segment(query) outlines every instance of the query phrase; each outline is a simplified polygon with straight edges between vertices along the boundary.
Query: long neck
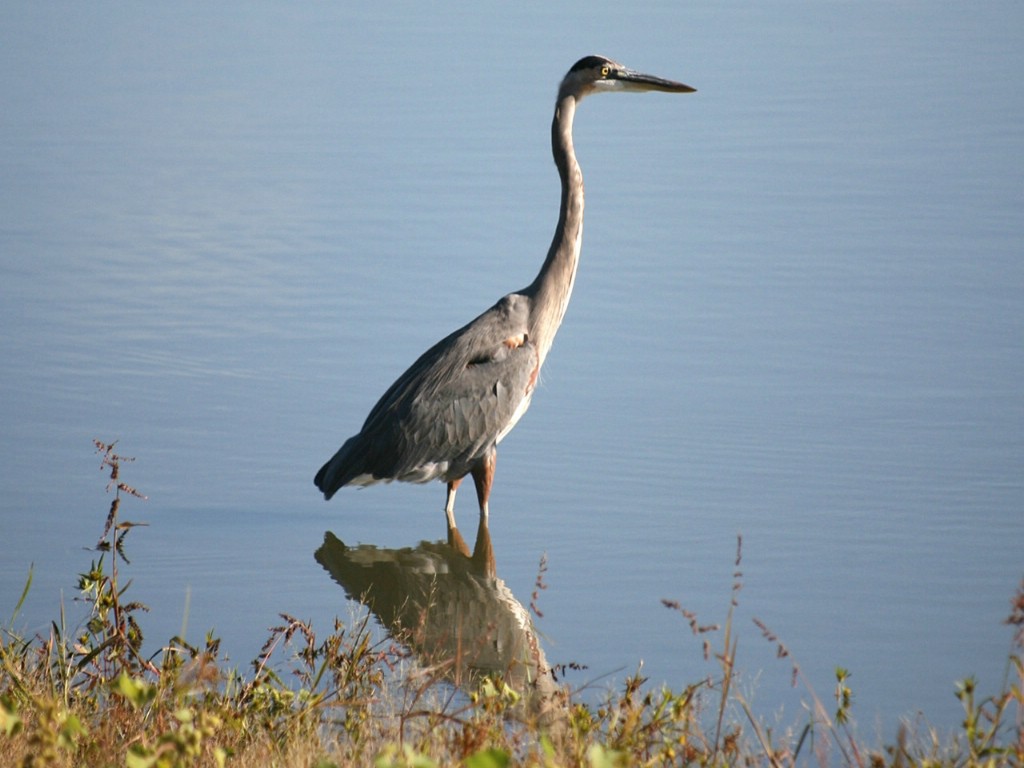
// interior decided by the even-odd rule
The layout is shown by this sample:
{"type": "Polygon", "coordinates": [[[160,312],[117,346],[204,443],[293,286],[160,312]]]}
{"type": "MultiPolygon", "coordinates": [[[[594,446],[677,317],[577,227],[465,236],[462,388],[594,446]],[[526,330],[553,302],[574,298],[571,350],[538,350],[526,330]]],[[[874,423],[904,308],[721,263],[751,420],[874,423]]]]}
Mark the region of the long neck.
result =
{"type": "Polygon", "coordinates": [[[523,293],[531,297],[532,301],[529,334],[538,348],[540,363],[543,364],[568,305],[577,269],[581,247],[584,205],[584,192],[582,175],[573,150],[572,130],[577,98],[573,95],[559,95],[552,124],[552,150],[561,181],[561,198],[559,219],[549,251],[541,269],[534,281],[523,293]]]}

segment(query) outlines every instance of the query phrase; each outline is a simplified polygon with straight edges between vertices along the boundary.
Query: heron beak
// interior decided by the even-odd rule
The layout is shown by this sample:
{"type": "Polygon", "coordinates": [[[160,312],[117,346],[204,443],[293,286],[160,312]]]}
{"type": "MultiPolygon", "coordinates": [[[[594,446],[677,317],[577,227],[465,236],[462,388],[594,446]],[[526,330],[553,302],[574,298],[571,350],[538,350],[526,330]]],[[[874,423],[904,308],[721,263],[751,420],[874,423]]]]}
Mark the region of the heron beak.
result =
{"type": "Polygon", "coordinates": [[[670,80],[647,74],[642,73],[627,69],[620,69],[615,71],[615,78],[621,82],[625,90],[638,91],[656,91],[682,93],[695,93],[696,89],[680,82],[670,80]]]}

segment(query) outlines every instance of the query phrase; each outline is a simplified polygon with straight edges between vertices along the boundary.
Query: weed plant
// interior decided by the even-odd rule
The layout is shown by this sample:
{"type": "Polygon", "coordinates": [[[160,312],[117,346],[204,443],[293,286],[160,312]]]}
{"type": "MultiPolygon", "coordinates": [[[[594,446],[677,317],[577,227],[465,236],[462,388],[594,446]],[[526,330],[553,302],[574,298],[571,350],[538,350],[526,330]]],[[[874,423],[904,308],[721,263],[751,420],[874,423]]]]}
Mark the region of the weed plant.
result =
{"type": "MultiPolygon", "coordinates": [[[[143,603],[128,598],[126,538],[139,524],[122,519],[121,501],[146,499],[121,479],[122,466],[133,460],[117,453],[114,444],[95,441],[113,498],[92,561],[77,582],[78,596],[88,615],[81,625],[69,629],[63,605],[46,633],[26,638],[14,626],[32,584],[31,569],[9,624],[0,630],[0,766],[125,766],[129,768],[220,766],[325,768],[366,764],[381,768],[461,765],[472,768],[524,765],[603,768],[638,765],[753,766],[846,765],[868,768],[915,766],[1024,766],[1024,580],[1015,595],[1007,622],[1013,631],[1005,682],[998,694],[982,697],[971,678],[957,684],[956,691],[965,711],[961,730],[944,741],[931,730],[898,725],[895,744],[878,746],[860,742],[851,724],[852,693],[847,670],[837,669],[834,701],[827,704],[815,694],[779,638],[763,622],[755,621],[762,635],[791,666],[792,682],[805,688],[814,703],[808,721],[790,732],[777,735],[759,721],[737,687],[735,611],[742,587],[741,548],[738,544],[731,600],[722,624],[705,624],[678,602],[664,600],[666,607],[679,613],[718,671],[716,676],[676,690],[649,687],[639,671],[593,706],[560,679],[581,664],[562,664],[549,671],[563,687],[554,707],[543,716],[531,715],[518,705],[523,695],[497,676],[484,677],[467,695],[453,689],[436,665],[414,660],[401,645],[374,637],[367,612],[346,624],[336,620],[325,638],[306,622],[284,613],[246,672],[225,665],[218,639],[209,634],[200,647],[174,636],[149,657],[143,653],[143,603]]],[[[530,609],[540,618],[538,604],[546,563],[542,560],[530,609]]]]}

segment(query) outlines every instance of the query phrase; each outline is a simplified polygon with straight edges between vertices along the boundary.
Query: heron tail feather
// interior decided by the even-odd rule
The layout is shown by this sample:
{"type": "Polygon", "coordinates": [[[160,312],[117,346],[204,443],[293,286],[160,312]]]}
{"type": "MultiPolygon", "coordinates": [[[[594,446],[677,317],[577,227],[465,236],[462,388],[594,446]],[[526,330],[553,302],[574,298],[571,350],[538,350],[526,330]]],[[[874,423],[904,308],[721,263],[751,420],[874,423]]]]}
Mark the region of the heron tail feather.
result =
{"type": "Polygon", "coordinates": [[[337,491],[365,473],[359,461],[359,457],[362,452],[357,449],[358,435],[348,439],[338,450],[331,459],[326,462],[317,473],[314,480],[316,487],[323,493],[325,500],[329,500],[337,491]]]}

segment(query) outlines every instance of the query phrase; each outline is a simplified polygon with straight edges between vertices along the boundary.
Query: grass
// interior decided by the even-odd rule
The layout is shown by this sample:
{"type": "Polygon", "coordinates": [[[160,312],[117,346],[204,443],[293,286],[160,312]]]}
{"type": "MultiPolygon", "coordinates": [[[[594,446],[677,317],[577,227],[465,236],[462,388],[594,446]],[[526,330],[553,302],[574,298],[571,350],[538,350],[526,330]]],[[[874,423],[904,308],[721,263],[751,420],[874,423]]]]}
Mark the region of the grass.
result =
{"type": "MultiPolygon", "coordinates": [[[[143,654],[145,604],[129,598],[127,539],[138,525],[122,518],[121,502],[146,498],[120,478],[128,458],[116,453],[115,445],[95,441],[113,498],[92,560],[76,585],[88,616],[70,629],[63,606],[45,634],[24,638],[14,625],[31,587],[31,571],[9,624],[0,630],[0,766],[125,766],[129,768],[175,768],[187,766],[293,766],[315,768],[350,765],[491,768],[512,765],[612,767],[630,765],[756,766],[847,765],[869,768],[913,766],[1024,766],[1024,581],[1014,596],[1007,623],[1013,632],[1005,685],[995,695],[981,696],[971,678],[955,684],[965,715],[960,730],[941,740],[933,730],[898,726],[895,744],[868,745],[852,730],[849,673],[839,668],[828,705],[814,693],[778,637],[762,622],[756,622],[764,638],[791,667],[793,682],[806,688],[814,705],[805,723],[780,735],[761,723],[737,687],[734,613],[742,586],[741,549],[738,545],[731,601],[722,624],[704,624],[682,605],[665,601],[701,643],[705,657],[716,661],[717,676],[676,690],[650,688],[638,671],[594,706],[560,683],[557,705],[540,715],[519,705],[524,695],[495,674],[479,678],[461,693],[445,679],[443,659],[432,664],[413,658],[407,647],[373,633],[366,612],[345,624],[337,620],[324,637],[308,624],[284,613],[247,671],[228,667],[212,634],[199,647],[173,636],[154,655],[143,654]]],[[[536,616],[544,566],[543,560],[530,606],[536,616]]],[[[549,670],[558,679],[567,666],[549,670]]]]}

